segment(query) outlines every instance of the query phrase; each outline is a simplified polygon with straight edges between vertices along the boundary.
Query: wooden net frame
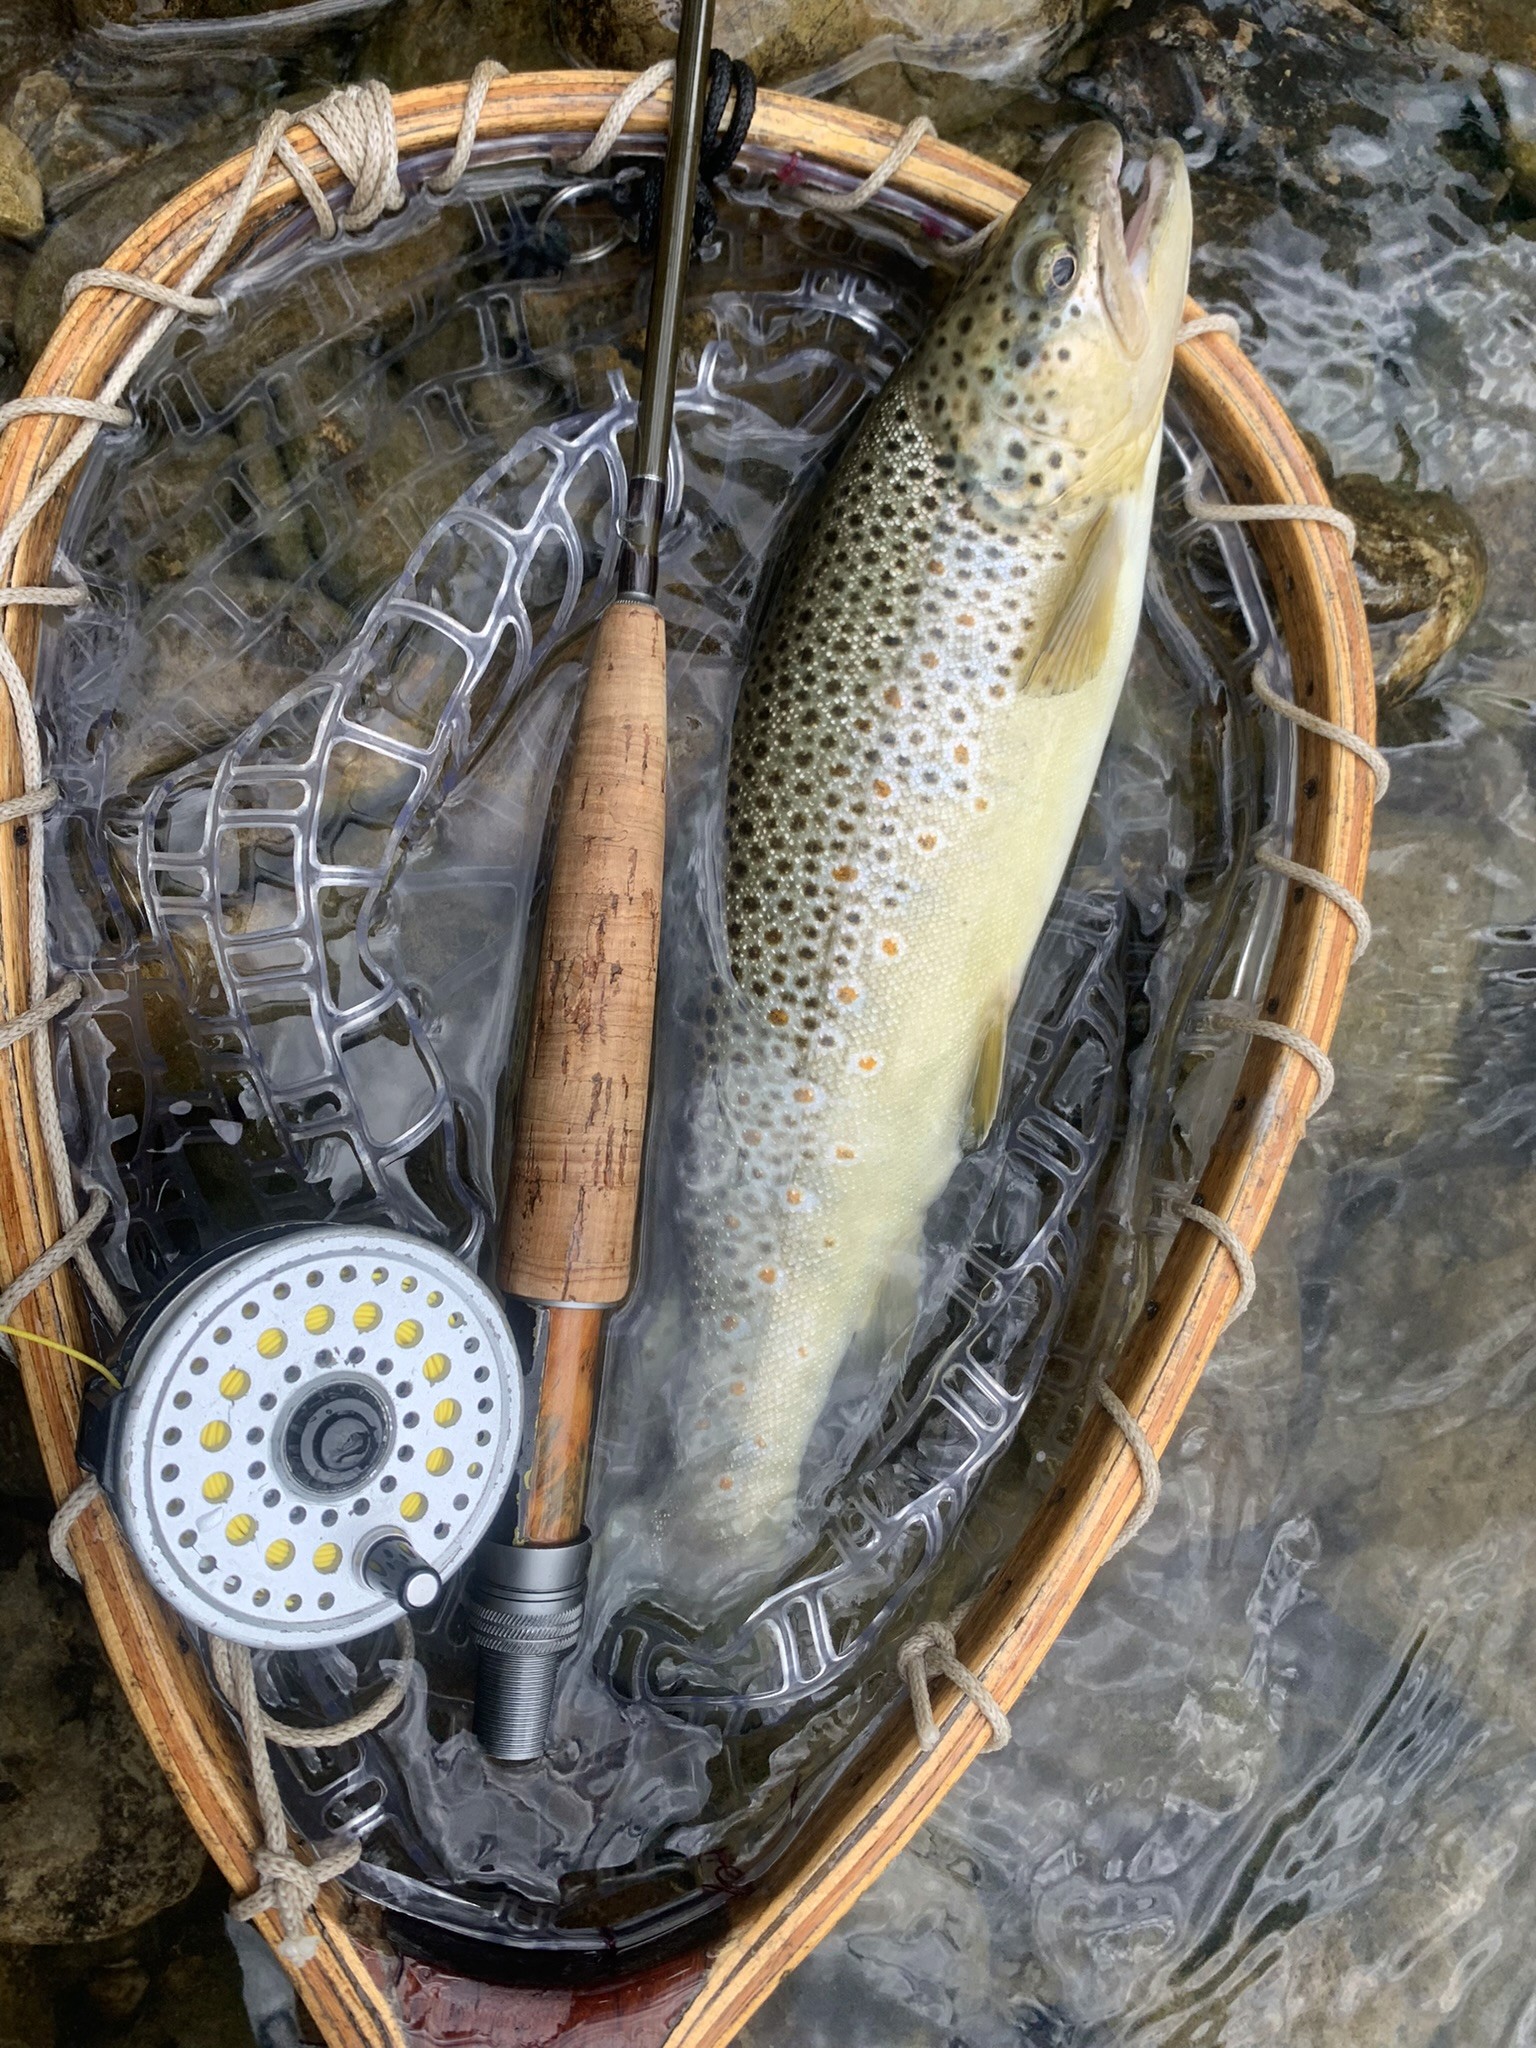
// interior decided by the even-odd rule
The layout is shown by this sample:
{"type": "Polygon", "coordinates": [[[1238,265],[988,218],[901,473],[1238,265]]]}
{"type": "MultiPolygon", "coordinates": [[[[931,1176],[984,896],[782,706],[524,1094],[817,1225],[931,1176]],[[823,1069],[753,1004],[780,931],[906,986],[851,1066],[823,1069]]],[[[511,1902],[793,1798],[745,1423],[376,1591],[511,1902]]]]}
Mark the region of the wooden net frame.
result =
{"type": "MultiPolygon", "coordinates": [[[[909,1721],[898,1718],[835,1790],[794,1857],[742,1903],[713,1947],[631,1982],[580,1993],[496,1990],[388,1957],[362,1911],[329,1885],[315,1908],[318,1952],[291,1974],[331,2048],[405,2048],[408,2012],[430,2038],[448,2017],[513,2037],[539,1999],[561,2002],[561,2039],[624,2038],[629,2048],[721,2048],[906,1843],[989,1739],[987,1720],[945,1679],[933,1689],[939,1741],[922,1754],[909,1721]]],[[[71,1544],[108,1655],[149,1742],[197,1831],[237,1892],[252,1890],[260,1832],[245,1755],[190,1640],[145,1585],[103,1499],[80,1515],[71,1544]]],[[[1004,1707],[1018,1698],[1136,1508],[1142,1481],[1126,1437],[1102,1408],[1093,1405],[1054,1487],[959,1630],[958,1655],[1004,1707]]],[[[1368,742],[1374,733],[1374,685],[1365,618],[1345,536],[1329,525],[1285,518],[1252,527],[1274,591],[1298,706],[1368,742]]],[[[1142,1319],[1107,1378],[1158,1454],[1166,1447],[1239,1293],[1239,1268],[1212,1231],[1187,1219],[1170,1245],[1142,1319]]],[[[1181,345],[1174,370],[1183,400],[1232,500],[1269,505],[1328,505],[1322,481],[1277,398],[1230,337],[1205,331],[1181,345]]],[[[1254,1038],[1197,1196],[1250,1253],[1261,1238],[1320,1083],[1316,1064],[1277,1038],[1254,1038]]],[[[7,1274],[19,1274],[59,1239],[62,1223],[39,1116],[38,1076],[53,1054],[46,1020],[7,1043],[0,1019],[0,1229],[7,1274]]],[[[1288,895],[1262,1016],[1325,1051],[1336,1025],[1357,937],[1350,915],[1318,887],[1296,879],[1288,895]]],[[[1374,780],[1370,764],[1321,732],[1301,729],[1292,859],[1358,898],[1368,858],[1374,780]]],[[[479,142],[580,145],[598,128],[629,74],[578,72],[503,76],[476,88],[479,142]]],[[[28,399],[96,399],[160,307],[104,283],[75,296],[26,388],[28,399]]],[[[752,147],[861,180],[888,157],[899,131],[860,113],[763,90],[749,134],[752,147]]],[[[114,253],[112,269],[174,288],[212,241],[251,162],[250,152],[217,168],[163,207],[114,253]]],[[[890,189],[977,227],[1013,208],[1025,187],[1001,168],[927,138],[891,178],[890,189]]],[[[34,1005],[27,899],[36,818],[19,817],[0,838],[0,1001],[12,1021],[34,1005]]],[[[51,1485],[60,1500],[75,1488],[79,1374],[55,1355],[22,1343],[19,1365],[51,1485]]],[[[350,184],[316,131],[298,116],[255,189],[233,254],[301,199],[306,178],[333,202],[350,184]]],[[[0,580],[5,639],[29,686],[35,672],[41,612],[4,596],[50,582],[68,482],[33,517],[0,580]]],[[[399,160],[409,178],[439,169],[455,150],[473,88],[460,83],[402,93],[392,101],[399,160]]],[[[0,527],[13,518],[80,423],[41,413],[12,419],[0,439],[0,527]]],[[[12,1313],[40,1336],[89,1350],[90,1326],[80,1280],[68,1266],[49,1277],[12,1313]]],[[[0,702],[0,800],[23,792],[21,741],[12,706],[0,702]]],[[[625,132],[640,139],[665,135],[669,97],[664,91],[638,106],[625,132]]]]}

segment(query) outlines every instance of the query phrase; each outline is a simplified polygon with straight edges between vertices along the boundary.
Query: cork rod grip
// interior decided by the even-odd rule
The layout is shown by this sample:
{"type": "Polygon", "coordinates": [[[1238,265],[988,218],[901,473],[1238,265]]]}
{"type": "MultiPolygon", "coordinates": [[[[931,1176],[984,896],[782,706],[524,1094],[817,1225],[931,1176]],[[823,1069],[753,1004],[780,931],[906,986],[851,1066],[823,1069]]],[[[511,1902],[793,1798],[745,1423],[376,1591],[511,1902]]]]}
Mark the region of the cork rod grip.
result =
{"type": "Polygon", "coordinates": [[[541,948],[527,1063],[515,1115],[514,1153],[504,1219],[500,1280],[508,1291],[535,1302],[613,1305],[629,1286],[650,1069],[665,832],[666,658],[663,618],[648,602],[620,601],[610,607],[598,628],[560,816],[541,948]]]}

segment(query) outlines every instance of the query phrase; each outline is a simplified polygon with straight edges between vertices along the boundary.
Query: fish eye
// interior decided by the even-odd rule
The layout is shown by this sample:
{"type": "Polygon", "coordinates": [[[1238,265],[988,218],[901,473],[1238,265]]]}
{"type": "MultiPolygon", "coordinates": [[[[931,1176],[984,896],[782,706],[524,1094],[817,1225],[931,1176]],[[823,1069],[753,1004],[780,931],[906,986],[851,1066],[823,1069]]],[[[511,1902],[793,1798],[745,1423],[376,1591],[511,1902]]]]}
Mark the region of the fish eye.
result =
{"type": "Polygon", "coordinates": [[[1048,297],[1058,296],[1069,289],[1078,276],[1079,266],[1077,255],[1068,244],[1059,238],[1052,238],[1037,250],[1030,266],[1031,282],[1036,293],[1048,297]]]}

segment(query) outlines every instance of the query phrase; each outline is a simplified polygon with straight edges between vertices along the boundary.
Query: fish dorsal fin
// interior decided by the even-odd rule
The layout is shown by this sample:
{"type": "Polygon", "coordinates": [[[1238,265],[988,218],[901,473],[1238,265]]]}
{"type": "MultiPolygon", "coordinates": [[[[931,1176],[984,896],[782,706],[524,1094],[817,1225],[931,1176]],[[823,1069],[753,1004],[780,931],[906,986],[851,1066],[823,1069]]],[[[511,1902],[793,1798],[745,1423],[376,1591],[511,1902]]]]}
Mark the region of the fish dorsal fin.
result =
{"type": "Polygon", "coordinates": [[[1117,603],[1122,587],[1130,524],[1127,502],[1119,499],[1102,510],[1087,533],[1070,572],[1070,580],[1039,653],[1023,685],[1025,694],[1048,696],[1070,694],[1095,678],[1104,668],[1114,630],[1117,603]]]}
{"type": "Polygon", "coordinates": [[[988,1136],[996,1119],[1002,1095],[1008,1021],[1007,1007],[1000,995],[987,1014],[980,1042],[967,1122],[965,1149],[972,1150],[980,1146],[988,1136]]]}

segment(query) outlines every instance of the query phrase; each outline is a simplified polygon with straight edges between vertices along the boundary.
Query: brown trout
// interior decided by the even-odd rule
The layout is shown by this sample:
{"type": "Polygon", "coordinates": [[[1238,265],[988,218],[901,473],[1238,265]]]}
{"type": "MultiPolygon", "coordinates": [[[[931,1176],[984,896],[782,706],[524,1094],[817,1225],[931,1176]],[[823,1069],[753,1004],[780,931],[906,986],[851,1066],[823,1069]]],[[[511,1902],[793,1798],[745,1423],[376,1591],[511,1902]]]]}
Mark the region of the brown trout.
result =
{"type": "Polygon", "coordinates": [[[772,1558],[797,1502],[806,1447],[850,1342],[872,1318],[885,1277],[917,1248],[925,1212],[996,1110],[1007,1020],[1081,823],[1138,630],[1166,385],[1186,291],[1191,231],[1188,174],[1175,144],[1155,149],[1128,222],[1122,215],[1120,137],[1097,123],[1067,140],[871,411],[799,529],[744,680],[732,733],[726,813],[725,918],[734,985],[717,1004],[692,1122],[682,1228],[696,1318],[682,1370],[676,1462],[661,1515],[665,1578],[677,1586],[772,1558]]]}

